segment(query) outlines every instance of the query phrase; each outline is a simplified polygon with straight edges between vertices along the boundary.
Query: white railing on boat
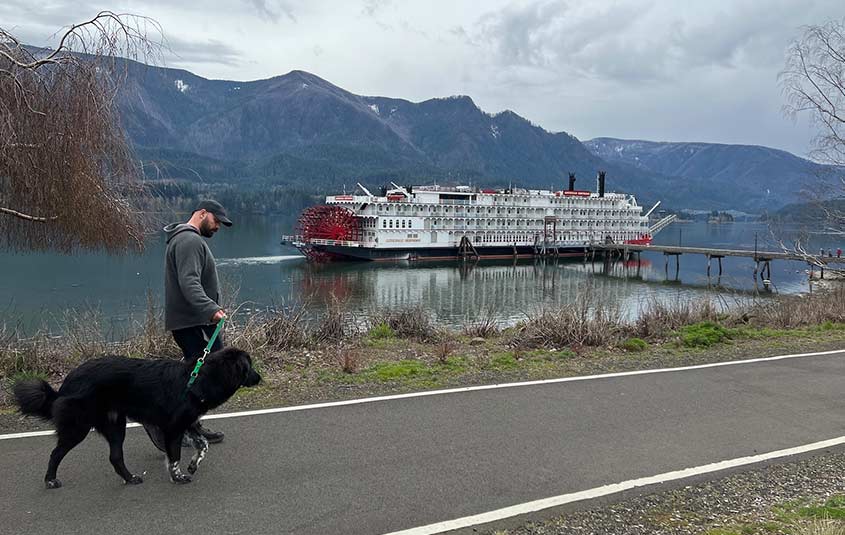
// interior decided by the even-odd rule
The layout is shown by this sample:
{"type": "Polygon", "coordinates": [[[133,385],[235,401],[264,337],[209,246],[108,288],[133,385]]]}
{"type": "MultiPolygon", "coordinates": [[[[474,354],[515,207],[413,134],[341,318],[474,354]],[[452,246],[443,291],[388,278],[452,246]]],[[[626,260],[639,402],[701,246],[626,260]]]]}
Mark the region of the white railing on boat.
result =
{"type": "Polygon", "coordinates": [[[282,242],[289,243],[294,246],[311,244],[324,245],[354,247],[361,247],[362,243],[358,241],[324,239],[314,238],[307,240],[301,235],[285,235],[281,236],[282,242]]]}

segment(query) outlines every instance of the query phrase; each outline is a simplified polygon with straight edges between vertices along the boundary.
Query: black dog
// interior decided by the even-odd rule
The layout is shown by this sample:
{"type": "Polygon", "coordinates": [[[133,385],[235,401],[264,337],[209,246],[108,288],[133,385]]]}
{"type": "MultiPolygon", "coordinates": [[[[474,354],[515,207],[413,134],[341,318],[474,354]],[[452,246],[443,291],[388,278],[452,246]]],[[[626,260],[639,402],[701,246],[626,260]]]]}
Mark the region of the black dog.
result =
{"type": "MultiPolygon", "coordinates": [[[[85,362],[67,376],[58,392],[43,380],[22,381],[14,385],[14,395],[22,413],[54,421],[58,440],[49,461],[45,482],[48,489],[61,487],[61,482],[57,478],[57,469],[64,456],[84,439],[93,427],[106,438],[110,447],[109,459],[115,470],[127,484],[140,484],[142,479],[128,470],[124,464],[123,445],[127,418],[160,428],[164,434],[170,479],[176,483],[189,483],[192,477],[181,472],[180,466],[182,434],[206,412],[224,403],[242,386],[256,386],[262,379],[253,368],[249,354],[234,348],[227,348],[208,355],[197,379],[190,389],[186,389],[193,366],[180,361],[136,359],[118,356],[108,356],[85,362]]],[[[191,474],[195,472],[207,449],[205,441],[192,436],[197,452],[188,468],[191,474]]]]}

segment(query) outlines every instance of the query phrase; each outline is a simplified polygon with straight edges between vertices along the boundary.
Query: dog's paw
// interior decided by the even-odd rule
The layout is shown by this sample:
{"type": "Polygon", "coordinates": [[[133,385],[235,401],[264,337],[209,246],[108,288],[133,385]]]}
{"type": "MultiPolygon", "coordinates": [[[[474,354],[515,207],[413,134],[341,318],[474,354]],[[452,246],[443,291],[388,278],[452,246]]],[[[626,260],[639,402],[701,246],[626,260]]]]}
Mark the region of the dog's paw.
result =
{"type": "Polygon", "coordinates": [[[180,473],[179,474],[175,474],[171,476],[171,481],[176,484],[186,484],[191,482],[193,478],[189,475],[180,473]]]}
{"type": "Polygon", "coordinates": [[[195,461],[191,461],[188,466],[187,470],[190,474],[194,474],[197,472],[198,468],[198,463],[195,461]]]}
{"type": "Polygon", "coordinates": [[[130,485],[137,485],[143,483],[143,478],[137,475],[132,474],[129,480],[125,480],[125,484],[130,485]]]}
{"type": "Polygon", "coordinates": [[[46,480],[45,483],[46,489],[54,489],[61,488],[62,484],[60,480],[56,479],[51,479],[53,480],[46,480]]]}

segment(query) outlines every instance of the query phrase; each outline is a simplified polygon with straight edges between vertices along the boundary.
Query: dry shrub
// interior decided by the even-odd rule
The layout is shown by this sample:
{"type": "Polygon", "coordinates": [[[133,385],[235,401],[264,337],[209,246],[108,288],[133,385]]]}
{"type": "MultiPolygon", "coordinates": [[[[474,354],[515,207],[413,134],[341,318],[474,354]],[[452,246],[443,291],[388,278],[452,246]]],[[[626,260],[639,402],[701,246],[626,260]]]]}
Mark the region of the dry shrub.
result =
{"type": "Polygon", "coordinates": [[[308,336],[304,305],[295,305],[276,312],[263,324],[264,333],[268,347],[279,350],[304,347],[308,344],[308,336]]]}
{"type": "Polygon", "coordinates": [[[227,317],[223,332],[225,345],[237,347],[253,355],[253,359],[260,352],[268,347],[268,338],[265,331],[267,321],[259,315],[249,314],[238,314],[237,311],[231,313],[227,313],[227,317]]]}
{"type": "Polygon", "coordinates": [[[812,294],[813,295],[782,296],[775,299],[757,301],[745,309],[745,314],[750,317],[755,325],[776,328],[788,328],[822,324],[826,322],[845,323],[845,287],[837,286],[830,291],[812,294]]]}
{"type": "Polygon", "coordinates": [[[315,330],[313,334],[313,340],[316,342],[338,342],[357,334],[358,327],[354,319],[349,312],[346,301],[340,299],[334,295],[332,295],[325,312],[315,330]]]}
{"type": "Polygon", "coordinates": [[[140,335],[128,340],[126,344],[128,353],[133,354],[157,357],[174,354],[178,352],[171,335],[163,327],[164,323],[161,310],[156,305],[152,291],[148,289],[146,297],[146,311],[143,323],[140,329],[140,335]]]}
{"type": "Polygon", "coordinates": [[[430,314],[420,305],[411,307],[370,311],[368,321],[371,326],[382,324],[388,325],[397,337],[410,338],[422,341],[430,341],[439,339],[441,335],[430,314]]]}
{"type": "Polygon", "coordinates": [[[74,367],[83,361],[96,356],[102,356],[108,352],[108,345],[102,323],[102,314],[98,309],[65,310],[63,321],[61,325],[62,331],[61,347],[66,353],[64,360],[67,366],[74,367]]]}
{"type": "Polygon", "coordinates": [[[335,361],[344,373],[351,374],[356,372],[359,366],[359,359],[357,354],[350,349],[339,345],[335,352],[335,361]]]}
{"type": "Polygon", "coordinates": [[[797,535],[845,535],[845,525],[841,520],[825,518],[815,519],[805,522],[801,522],[796,525],[794,533],[797,535]]]}
{"type": "Polygon", "coordinates": [[[455,346],[454,341],[449,338],[445,338],[437,345],[436,356],[440,364],[446,364],[453,351],[455,346]]]}
{"type": "Polygon", "coordinates": [[[511,343],[515,346],[530,347],[602,346],[615,344],[620,340],[624,327],[622,315],[618,305],[602,299],[594,299],[591,287],[587,286],[584,291],[580,291],[573,303],[545,309],[534,315],[529,315],[527,320],[520,324],[511,343]]]}
{"type": "Polygon", "coordinates": [[[18,374],[28,374],[51,375],[62,367],[62,362],[46,352],[39,341],[29,339],[16,338],[3,344],[0,348],[0,377],[10,378],[18,374]]]}
{"type": "Polygon", "coordinates": [[[693,300],[680,298],[671,302],[667,302],[656,299],[651,299],[640,309],[636,319],[630,327],[630,335],[635,337],[644,338],[664,336],[668,332],[683,326],[698,323],[704,321],[717,321],[721,309],[712,301],[707,299],[693,300]]]}
{"type": "Polygon", "coordinates": [[[465,321],[462,327],[462,333],[467,336],[473,337],[488,338],[498,335],[500,331],[499,323],[496,318],[496,310],[492,307],[487,307],[475,320],[469,321],[465,321]]]}

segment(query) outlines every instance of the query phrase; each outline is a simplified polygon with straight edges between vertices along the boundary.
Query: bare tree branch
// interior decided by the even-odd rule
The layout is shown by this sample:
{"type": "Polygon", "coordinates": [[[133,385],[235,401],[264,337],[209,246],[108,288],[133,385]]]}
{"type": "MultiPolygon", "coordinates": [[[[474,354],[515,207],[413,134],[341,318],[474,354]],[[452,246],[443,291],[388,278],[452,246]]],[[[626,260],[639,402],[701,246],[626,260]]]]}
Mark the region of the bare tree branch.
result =
{"type": "MultiPolygon", "coordinates": [[[[832,176],[818,176],[818,185],[812,193],[811,203],[815,211],[808,214],[811,218],[810,224],[830,235],[845,235],[845,212],[841,210],[842,204],[834,199],[842,199],[845,189],[845,105],[845,18],[841,21],[830,21],[825,24],[805,27],[801,36],[789,46],[784,70],[779,74],[779,81],[787,102],[783,109],[790,116],[808,115],[819,130],[814,142],[814,148],[811,154],[814,159],[834,165],[827,170],[839,179],[831,180],[832,176]]],[[[827,266],[823,260],[824,251],[808,251],[806,245],[808,235],[791,239],[789,244],[784,239],[779,240],[781,248],[800,255],[810,264],[834,271],[843,271],[827,266]]]]}
{"type": "Polygon", "coordinates": [[[16,211],[8,208],[0,207],[0,212],[29,221],[36,222],[45,222],[57,219],[55,216],[51,217],[39,217],[33,216],[16,211]]]}
{"type": "Polygon", "coordinates": [[[101,249],[115,253],[143,249],[147,218],[135,204],[144,191],[141,185],[142,172],[120,123],[116,101],[118,87],[124,81],[130,60],[157,61],[163,43],[149,38],[150,33],[162,35],[159,25],[149,18],[104,11],[90,19],[67,28],[60,33],[58,46],[51,50],[33,48],[23,44],[9,32],[0,27],[0,196],[0,248],[70,252],[79,249],[101,249]]]}
{"type": "Polygon", "coordinates": [[[835,165],[845,165],[845,31],[845,18],[841,21],[831,21],[819,26],[810,26],[805,28],[802,36],[789,46],[785,69],[778,75],[781,87],[787,99],[784,110],[788,115],[808,114],[821,129],[815,141],[814,157],[835,165]]]}

